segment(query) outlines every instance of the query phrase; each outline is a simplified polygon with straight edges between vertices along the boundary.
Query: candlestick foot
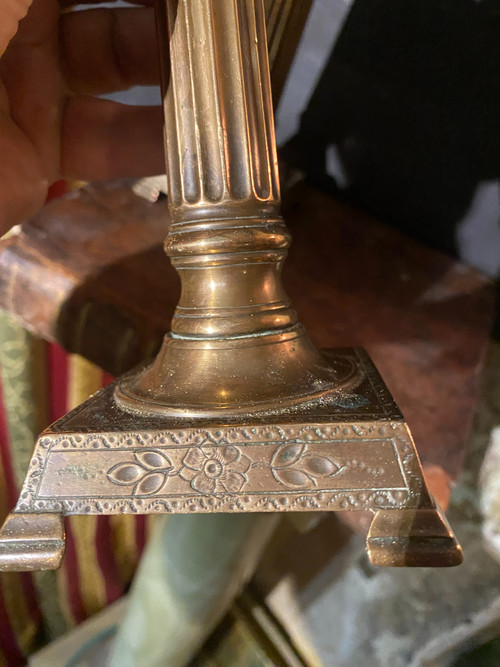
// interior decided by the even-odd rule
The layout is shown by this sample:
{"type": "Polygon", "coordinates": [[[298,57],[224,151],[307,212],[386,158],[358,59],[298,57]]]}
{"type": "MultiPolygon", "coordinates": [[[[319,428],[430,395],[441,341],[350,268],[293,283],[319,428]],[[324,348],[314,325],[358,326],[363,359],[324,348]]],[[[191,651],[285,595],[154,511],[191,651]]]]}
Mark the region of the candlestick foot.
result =
{"type": "Polygon", "coordinates": [[[289,331],[263,336],[253,336],[212,340],[177,338],[167,334],[162,348],[152,365],[139,373],[122,379],[116,386],[115,397],[120,407],[138,414],[193,418],[231,416],[280,410],[317,400],[342,400],[342,392],[353,392],[361,379],[359,364],[348,356],[337,355],[327,358],[315,349],[302,326],[298,325],[289,331]]]}
{"type": "Polygon", "coordinates": [[[65,537],[64,520],[62,514],[44,513],[19,513],[15,512],[8,515],[0,531],[0,572],[18,571],[52,570],[60,567],[65,549],[65,537]]]}
{"type": "Polygon", "coordinates": [[[447,567],[460,565],[463,560],[463,552],[440,508],[435,505],[418,509],[382,510],[377,511],[371,525],[367,539],[367,551],[371,563],[376,566],[417,567],[447,567]]]}

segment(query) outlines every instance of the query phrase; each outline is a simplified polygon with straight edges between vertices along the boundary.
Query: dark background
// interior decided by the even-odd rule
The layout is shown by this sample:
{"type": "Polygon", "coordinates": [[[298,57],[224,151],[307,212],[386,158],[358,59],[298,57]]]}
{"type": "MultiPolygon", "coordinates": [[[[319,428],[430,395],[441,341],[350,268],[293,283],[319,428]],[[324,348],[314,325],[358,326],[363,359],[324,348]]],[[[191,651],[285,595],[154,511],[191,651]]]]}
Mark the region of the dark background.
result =
{"type": "Polygon", "coordinates": [[[326,150],[330,144],[336,145],[350,184],[343,194],[414,237],[450,253],[457,253],[455,229],[470,207],[478,182],[500,178],[500,2],[496,0],[356,0],[352,6],[312,97],[302,116],[300,131],[283,149],[282,155],[305,171],[311,180],[324,187],[336,188],[326,171],[326,150]]]}
{"type": "MultiPolygon", "coordinates": [[[[457,239],[458,229],[471,208],[479,184],[500,180],[500,1],[493,0],[355,0],[348,11],[312,96],[301,116],[300,129],[281,149],[281,155],[289,163],[303,170],[311,182],[324,189],[338,193],[414,238],[452,255],[460,254],[457,239]],[[348,184],[343,188],[327,170],[327,149],[334,147],[348,184]]],[[[492,248],[485,238],[484,254],[491,257],[492,248]]],[[[498,224],[499,211],[489,211],[498,224]]],[[[329,0],[318,0],[327,6],[329,0]]],[[[500,267],[500,243],[498,249],[500,267]]]]}

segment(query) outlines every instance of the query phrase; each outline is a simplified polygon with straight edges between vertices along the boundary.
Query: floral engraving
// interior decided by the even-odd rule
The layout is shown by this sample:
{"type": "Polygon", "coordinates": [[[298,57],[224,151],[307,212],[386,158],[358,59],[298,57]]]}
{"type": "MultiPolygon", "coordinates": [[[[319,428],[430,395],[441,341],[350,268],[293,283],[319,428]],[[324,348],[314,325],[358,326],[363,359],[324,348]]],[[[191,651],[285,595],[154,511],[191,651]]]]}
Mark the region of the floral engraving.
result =
{"type": "Polygon", "coordinates": [[[215,447],[194,447],[189,450],[183,459],[183,466],[179,472],[179,476],[190,483],[192,489],[206,495],[225,491],[231,493],[239,493],[248,481],[246,474],[251,466],[251,460],[237,448],[231,445],[215,447]]]}
{"type": "Polygon", "coordinates": [[[134,484],[133,495],[151,495],[158,492],[164,485],[173,469],[172,463],[168,457],[158,451],[150,450],[152,451],[136,452],[134,455],[137,462],[131,462],[121,463],[114,466],[107,472],[108,479],[115,484],[125,486],[130,486],[134,484]]]}
{"type": "Polygon", "coordinates": [[[213,430],[158,431],[153,433],[107,433],[99,436],[83,433],[40,437],[18,506],[20,511],[41,511],[52,503],[55,509],[63,507],[69,513],[129,511],[143,513],[198,511],[287,511],[298,509],[345,509],[351,507],[409,506],[419,496],[422,485],[420,470],[403,423],[344,423],[253,426],[249,428],[226,427],[213,430]],[[122,489],[111,489],[97,499],[88,498],[78,501],[56,489],[55,498],[50,501],[40,493],[41,469],[47,469],[47,460],[56,470],[68,468],[73,452],[79,449],[89,449],[97,457],[102,449],[124,458],[106,471],[108,481],[122,489]],[[389,468],[380,465],[379,448],[385,447],[384,456],[389,454],[388,446],[394,447],[394,461],[387,459],[389,468]],[[352,479],[353,483],[350,493],[341,490],[352,479]],[[385,474],[393,475],[388,486],[383,485],[385,474]],[[51,451],[59,453],[52,465],[51,451]],[[398,481],[398,468],[402,468],[402,480],[398,481]],[[371,442],[368,449],[363,446],[365,440],[371,442]],[[340,486],[334,478],[341,477],[340,486]],[[257,451],[254,445],[263,446],[257,451]]]}
{"type": "Polygon", "coordinates": [[[318,478],[330,478],[341,472],[343,468],[327,457],[309,453],[306,443],[281,444],[274,453],[271,462],[271,470],[274,477],[279,483],[289,488],[304,489],[318,487],[318,478]]]}

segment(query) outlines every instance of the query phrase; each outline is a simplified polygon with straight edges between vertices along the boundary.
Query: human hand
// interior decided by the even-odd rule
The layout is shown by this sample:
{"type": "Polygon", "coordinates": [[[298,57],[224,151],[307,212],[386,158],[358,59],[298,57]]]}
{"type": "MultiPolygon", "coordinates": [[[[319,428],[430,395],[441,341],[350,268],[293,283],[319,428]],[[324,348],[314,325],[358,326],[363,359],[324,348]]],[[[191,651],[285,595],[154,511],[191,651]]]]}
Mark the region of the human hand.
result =
{"type": "Polygon", "coordinates": [[[160,107],[132,107],[94,97],[101,94],[126,89],[134,85],[151,85],[159,82],[159,75],[152,0],[135,0],[141,7],[100,9],[98,0],[84,0],[86,4],[94,3],[97,8],[78,12],[67,11],[74,2],[67,0],[0,0],[0,234],[36,212],[44,203],[49,185],[61,178],[88,180],[153,175],[164,171],[162,135],[162,112],[160,107]]]}

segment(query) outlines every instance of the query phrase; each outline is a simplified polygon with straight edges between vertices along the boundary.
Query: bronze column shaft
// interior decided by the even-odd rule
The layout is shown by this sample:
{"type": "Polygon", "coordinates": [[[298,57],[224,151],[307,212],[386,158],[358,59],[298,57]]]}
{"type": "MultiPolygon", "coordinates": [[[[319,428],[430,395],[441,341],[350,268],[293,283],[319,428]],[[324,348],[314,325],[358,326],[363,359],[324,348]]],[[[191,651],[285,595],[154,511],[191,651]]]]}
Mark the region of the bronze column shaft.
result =
{"type": "Polygon", "coordinates": [[[115,394],[121,406],[131,411],[193,417],[272,410],[337,391],[354,380],[349,368],[332,367],[312,345],[282,286],[281,272],[290,239],[279,210],[280,196],[264,6],[262,0],[180,0],[176,2],[161,0],[158,19],[168,24],[170,63],[165,95],[166,151],[172,224],[165,248],[181,278],[182,294],[172,322],[172,328],[155,363],[141,375],[122,383],[115,394]]]}
{"type": "Polygon", "coordinates": [[[263,4],[215,0],[211,2],[179,2],[176,12],[173,3],[166,3],[171,45],[171,78],[165,100],[166,152],[172,224],[165,248],[182,280],[182,295],[172,325],[172,331],[178,336],[219,336],[250,335],[293,326],[298,321],[278,278],[290,239],[279,213],[279,187],[263,4]]]}

